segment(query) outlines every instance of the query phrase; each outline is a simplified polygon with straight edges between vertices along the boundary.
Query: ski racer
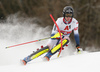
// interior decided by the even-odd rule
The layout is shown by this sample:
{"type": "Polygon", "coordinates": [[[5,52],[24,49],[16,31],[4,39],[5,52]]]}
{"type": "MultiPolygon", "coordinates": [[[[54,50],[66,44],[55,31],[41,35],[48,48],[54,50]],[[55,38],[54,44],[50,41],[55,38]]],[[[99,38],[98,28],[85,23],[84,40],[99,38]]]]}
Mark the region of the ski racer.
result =
{"type": "MultiPolygon", "coordinates": [[[[63,47],[69,43],[70,39],[69,37],[73,30],[74,34],[74,35],[76,43],[76,48],[77,52],[81,52],[82,51],[82,47],[81,49],[80,46],[79,34],[78,30],[79,26],[78,28],[79,24],[78,22],[74,17],[74,11],[72,7],[70,6],[66,6],[65,8],[64,6],[63,13],[63,17],[58,18],[56,22],[59,28],[62,35],[62,45],[63,47]]],[[[22,60],[23,64],[25,65],[32,60],[45,53],[48,52],[44,57],[45,60],[49,61],[52,55],[53,55],[60,50],[61,46],[61,39],[60,39],[58,31],[56,25],[54,24],[51,35],[51,37],[48,42],[47,44],[48,45],[44,47],[37,51],[26,57],[22,60]]]]}

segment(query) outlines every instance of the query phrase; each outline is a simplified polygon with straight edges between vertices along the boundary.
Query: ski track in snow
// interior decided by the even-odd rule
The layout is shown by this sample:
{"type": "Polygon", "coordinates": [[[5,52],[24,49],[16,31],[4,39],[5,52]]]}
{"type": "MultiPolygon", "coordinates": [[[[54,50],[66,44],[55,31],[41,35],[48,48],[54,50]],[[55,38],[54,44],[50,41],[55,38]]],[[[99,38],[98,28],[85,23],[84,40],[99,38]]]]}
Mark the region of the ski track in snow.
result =
{"type": "Polygon", "coordinates": [[[92,53],[85,52],[81,54],[74,54],[75,50],[74,46],[71,42],[68,47],[64,47],[66,48],[61,52],[61,55],[58,59],[57,56],[58,53],[53,56],[49,62],[44,62],[42,59],[45,54],[37,58],[30,62],[25,66],[21,65],[20,63],[20,59],[22,59],[30,54],[42,45],[46,46],[47,40],[42,41],[34,43],[32,43],[24,45],[11,48],[7,49],[4,48],[11,45],[13,45],[21,43],[26,42],[43,38],[49,37],[50,35],[50,31],[49,27],[45,27],[45,28],[38,26],[40,25],[34,24],[30,24],[30,23],[26,21],[23,23],[19,22],[17,18],[15,17],[16,18],[12,18],[12,22],[10,24],[9,20],[10,20],[8,17],[8,22],[4,23],[0,23],[0,55],[0,72],[41,72],[39,71],[46,72],[62,72],[60,71],[67,72],[100,72],[100,67],[99,69],[100,64],[100,60],[99,55],[100,57],[100,52],[96,52],[92,53]]]}

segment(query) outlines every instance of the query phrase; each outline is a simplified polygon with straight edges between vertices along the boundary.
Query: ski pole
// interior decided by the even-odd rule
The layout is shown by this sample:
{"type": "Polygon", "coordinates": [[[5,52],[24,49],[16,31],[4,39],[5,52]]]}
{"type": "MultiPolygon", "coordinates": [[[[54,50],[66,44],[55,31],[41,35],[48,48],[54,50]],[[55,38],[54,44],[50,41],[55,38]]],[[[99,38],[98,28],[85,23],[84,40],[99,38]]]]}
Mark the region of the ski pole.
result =
{"type": "Polygon", "coordinates": [[[31,43],[40,41],[45,40],[50,38],[52,37],[47,37],[49,38],[45,38],[36,40],[23,43],[10,46],[6,47],[6,49],[9,48],[18,46],[31,43]]]}
{"type": "Polygon", "coordinates": [[[52,15],[51,13],[50,16],[52,19],[58,30],[60,35],[61,42],[61,46],[60,51],[58,55],[58,57],[59,57],[62,50],[62,38],[60,30],[55,20],[52,15]]]}
{"type": "MultiPolygon", "coordinates": [[[[18,46],[31,43],[40,41],[45,40],[50,38],[54,39],[52,38],[57,39],[59,38],[56,38],[60,36],[59,33],[54,34],[56,35],[46,38],[36,40],[23,43],[10,46],[6,47],[6,49],[9,48],[18,46]]],[[[61,35],[63,35],[62,33],[61,35]]]]}

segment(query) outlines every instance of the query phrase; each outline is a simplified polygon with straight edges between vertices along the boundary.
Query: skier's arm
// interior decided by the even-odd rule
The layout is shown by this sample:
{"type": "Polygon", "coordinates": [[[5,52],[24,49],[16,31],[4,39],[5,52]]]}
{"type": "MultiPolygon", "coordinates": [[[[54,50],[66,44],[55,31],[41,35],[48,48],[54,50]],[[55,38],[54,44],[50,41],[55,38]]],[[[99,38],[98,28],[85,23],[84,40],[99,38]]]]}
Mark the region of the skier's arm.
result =
{"type": "Polygon", "coordinates": [[[77,27],[74,28],[74,36],[76,43],[76,47],[79,47],[80,45],[80,41],[78,29],[78,24],[77,27]]]}
{"type": "Polygon", "coordinates": [[[74,29],[74,36],[76,43],[76,47],[80,46],[80,42],[79,35],[78,31],[75,31],[74,29]]]}

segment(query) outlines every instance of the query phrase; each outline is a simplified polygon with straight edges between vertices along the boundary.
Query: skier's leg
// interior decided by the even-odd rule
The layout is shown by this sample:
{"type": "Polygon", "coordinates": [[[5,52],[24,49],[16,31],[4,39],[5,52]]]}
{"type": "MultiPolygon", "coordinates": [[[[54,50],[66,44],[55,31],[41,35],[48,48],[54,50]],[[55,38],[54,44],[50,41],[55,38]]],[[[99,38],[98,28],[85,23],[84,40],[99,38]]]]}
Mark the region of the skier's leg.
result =
{"type": "MultiPolygon", "coordinates": [[[[48,60],[49,62],[50,57],[60,50],[61,46],[61,43],[58,44],[58,45],[53,48],[46,54],[44,58],[48,60]]],[[[63,47],[69,43],[69,40],[67,39],[63,40],[62,43],[63,47]]]]}
{"type": "Polygon", "coordinates": [[[29,62],[34,59],[45,53],[49,51],[49,47],[47,46],[44,47],[40,49],[35,52],[34,52],[30,55],[24,58],[22,61],[24,64],[25,66],[27,62],[29,62]]]}

